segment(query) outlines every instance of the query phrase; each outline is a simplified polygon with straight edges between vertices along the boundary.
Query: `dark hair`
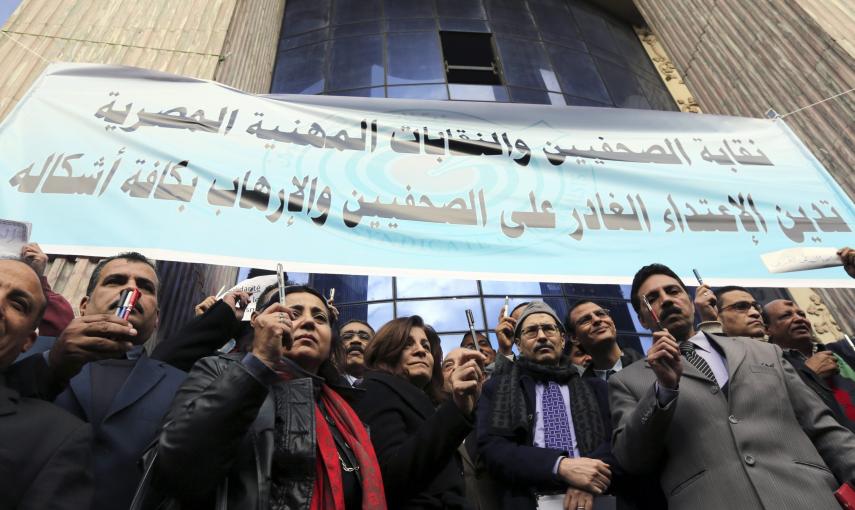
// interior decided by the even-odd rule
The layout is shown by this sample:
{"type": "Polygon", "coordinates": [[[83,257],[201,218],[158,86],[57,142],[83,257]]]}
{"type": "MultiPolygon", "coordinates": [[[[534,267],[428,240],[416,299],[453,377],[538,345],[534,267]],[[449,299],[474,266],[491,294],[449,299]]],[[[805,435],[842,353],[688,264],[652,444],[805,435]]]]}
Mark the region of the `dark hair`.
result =
{"type": "MultiPolygon", "coordinates": [[[[486,335],[480,331],[476,331],[477,338],[473,339],[473,340],[477,346],[481,337],[486,338],[492,349],[492,343],[490,343],[488,335],[486,335]]],[[[462,347],[465,342],[467,338],[471,338],[472,336],[471,332],[466,332],[461,339],[459,346],[462,347]]]]}
{"type": "Polygon", "coordinates": [[[683,289],[688,293],[688,289],[681,279],[668,267],[662,264],[654,263],[643,267],[636,273],[633,279],[631,289],[631,303],[636,313],[640,313],[640,298],[638,294],[641,285],[649,278],[654,275],[660,274],[668,276],[676,280],[683,289]]]}
{"type": "Polygon", "coordinates": [[[380,328],[368,346],[364,354],[366,368],[401,376],[397,371],[403,353],[407,346],[411,328],[418,327],[424,329],[431,348],[431,354],[433,358],[433,365],[430,383],[422,389],[436,405],[443,399],[442,391],[443,379],[441,364],[443,358],[440,340],[434,329],[425,323],[421,317],[417,315],[402,317],[389,321],[380,328]]]}
{"type": "Polygon", "coordinates": [[[719,288],[715,290],[716,302],[717,311],[721,311],[721,298],[724,294],[735,291],[741,291],[746,293],[751,294],[746,288],[739,286],[734,285],[730,285],[719,288]]]}
{"type": "MultiPolygon", "coordinates": [[[[140,253],[136,252],[125,252],[117,255],[100,260],[95,267],[89,280],[85,296],[90,297],[100,279],[103,268],[109,263],[117,259],[121,259],[133,262],[142,263],[149,265],[157,276],[157,269],[155,263],[140,253]]],[[[158,283],[158,291],[159,289],[159,281],[158,283]]]]}
{"type": "Polygon", "coordinates": [[[357,323],[361,324],[365,326],[371,331],[372,335],[376,335],[376,332],[372,326],[370,324],[363,320],[359,319],[351,319],[344,323],[338,328],[340,332],[343,328],[352,323],[357,323]]]}
{"type": "Polygon", "coordinates": [[[571,305],[567,312],[564,325],[565,326],[565,330],[568,335],[573,335],[575,332],[575,325],[571,321],[571,314],[573,310],[582,305],[587,303],[591,303],[600,306],[599,304],[589,299],[580,299],[571,305]]]}
{"type": "Polygon", "coordinates": [[[48,304],[48,297],[44,288],[41,284],[41,278],[32,266],[30,266],[22,257],[0,257],[0,260],[9,260],[20,263],[28,268],[36,277],[39,282],[39,286],[43,299],[43,303],[37,312],[33,325],[33,329],[38,328],[45,314],[48,304]]]}
{"type": "MultiPolygon", "coordinates": [[[[339,329],[336,324],[336,318],[323,295],[314,288],[304,285],[290,285],[285,287],[285,295],[300,293],[307,293],[316,297],[323,303],[328,315],[331,335],[330,357],[322,362],[318,370],[318,375],[322,377],[329,383],[339,383],[343,377],[342,375],[345,364],[345,351],[339,333],[339,329]]],[[[278,289],[278,284],[268,286],[260,295],[255,312],[260,313],[270,306],[279,302],[278,289]],[[277,293],[269,298],[264,303],[260,300],[273,289],[277,289],[277,293]]]]}

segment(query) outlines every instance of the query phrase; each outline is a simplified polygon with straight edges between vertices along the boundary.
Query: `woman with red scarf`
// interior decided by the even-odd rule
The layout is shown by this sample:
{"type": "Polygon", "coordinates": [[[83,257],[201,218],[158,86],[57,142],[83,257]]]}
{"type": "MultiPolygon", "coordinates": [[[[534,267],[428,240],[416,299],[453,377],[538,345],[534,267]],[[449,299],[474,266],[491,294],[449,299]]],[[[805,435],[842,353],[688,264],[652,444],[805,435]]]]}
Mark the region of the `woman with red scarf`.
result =
{"type": "Polygon", "coordinates": [[[368,433],[346,400],[355,396],[336,368],[343,355],[332,311],[322,295],[308,286],[287,287],[281,304],[276,287],[264,292],[252,320],[254,339],[251,352],[245,355],[227,355],[205,358],[198,362],[179,391],[165,420],[154,463],[154,485],[179,502],[183,510],[192,508],[338,510],[386,510],[381,473],[368,433]]]}

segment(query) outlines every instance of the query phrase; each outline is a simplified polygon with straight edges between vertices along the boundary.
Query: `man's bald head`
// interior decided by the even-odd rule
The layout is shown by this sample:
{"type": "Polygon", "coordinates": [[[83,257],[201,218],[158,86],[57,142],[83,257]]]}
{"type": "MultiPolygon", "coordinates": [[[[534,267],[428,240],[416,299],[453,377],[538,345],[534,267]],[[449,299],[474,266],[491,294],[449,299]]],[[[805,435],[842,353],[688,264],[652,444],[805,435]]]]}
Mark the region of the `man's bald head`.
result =
{"type": "Polygon", "coordinates": [[[19,260],[6,259],[0,261],[0,370],[4,369],[13,362],[20,352],[24,351],[35,341],[37,328],[47,306],[47,300],[38,275],[29,265],[19,260]]]}
{"type": "Polygon", "coordinates": [[[794,301],[783,299],[777,299],[766,304],[763,309],[763,314],[769,341],[787,348],[802,350],[808,349],[813,340],[813,333],[812,326],[805,312],[794,301]]]}

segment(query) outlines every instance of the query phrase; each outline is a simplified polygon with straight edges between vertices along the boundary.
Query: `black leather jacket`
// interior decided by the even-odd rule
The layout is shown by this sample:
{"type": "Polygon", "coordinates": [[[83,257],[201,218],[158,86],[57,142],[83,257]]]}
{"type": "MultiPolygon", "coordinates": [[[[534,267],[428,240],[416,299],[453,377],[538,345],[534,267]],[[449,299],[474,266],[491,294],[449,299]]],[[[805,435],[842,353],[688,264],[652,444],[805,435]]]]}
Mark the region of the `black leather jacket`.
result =
{"type": "Polygon", "coordinates": [[[286,508],[308,510],[315,477],[316,448],[314,407],[323,379],[304,372],[292,364],[299,377],[288,381],[277,380],[270,388],[255,378],[241,362],[242,355],[225,355],[205,358],[197,363],[180,389],[165,420],[157,449],[154,480],[159,489],[180,501],[182,510],[197,508],[208,510],[217,502],[217,508],[240,509],[268,509],[274,444],[274,424],[276,416],[273,392],[279,394],[290,413],[281,417],[289,439],[289,460],[285,473],[277,473],[278,478],[285,486],[286,508]]]}

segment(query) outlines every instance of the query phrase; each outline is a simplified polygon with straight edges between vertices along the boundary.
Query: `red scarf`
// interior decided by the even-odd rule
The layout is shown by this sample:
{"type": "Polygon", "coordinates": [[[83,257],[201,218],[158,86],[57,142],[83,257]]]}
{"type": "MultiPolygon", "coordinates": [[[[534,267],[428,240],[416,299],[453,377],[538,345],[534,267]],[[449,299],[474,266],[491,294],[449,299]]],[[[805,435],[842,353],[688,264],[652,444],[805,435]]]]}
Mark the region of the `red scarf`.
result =
{"type": "MultiPolygon", "coordinates": [[[[358,461],[362,483],[362,510],[386,510],[385,493],[379,465],[368,433],[353,410],[341,396],[324,384],[322,388],[321,399],[330,417],[334,422],[337,429],[350,447],[358,461]]],[[[345,506],[339,454],[329,425],[316,403],[315,408],[316,433],[318,449],[318,460],[316,464],[316,474],[310,510],[344,510],[345,506]]]]}

